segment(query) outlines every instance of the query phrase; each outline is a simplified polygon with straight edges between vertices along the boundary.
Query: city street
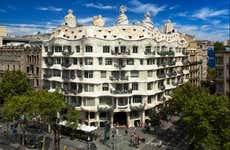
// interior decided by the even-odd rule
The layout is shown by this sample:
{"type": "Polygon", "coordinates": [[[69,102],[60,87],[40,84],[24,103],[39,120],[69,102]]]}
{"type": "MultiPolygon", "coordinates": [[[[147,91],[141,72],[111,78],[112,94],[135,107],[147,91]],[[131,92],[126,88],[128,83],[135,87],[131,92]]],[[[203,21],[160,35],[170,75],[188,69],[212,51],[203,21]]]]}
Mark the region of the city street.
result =
{"type": "MultiPolygon", "coordinates": [[[[96,141],[92,141],[96,144],[97,149],[109,150],[112,149],[113,142],[115,143],[115,149],[119,150],[123,150],[123,149],[127,150],[144,149],[161,149],[163,150],[165,148],[159,148],[152,143],[152,141],[157,138],[156,137],[150,134],[145,134],[141,128],[137,128],[136,131],[136,135],[140,136],[140,137],[145,139],[145,141],[140,143],[139,147],[135,147],[130,145],[130,138],[133,128],[129,129],[127,135],[125,132],[125,128],[119,128],[118,130],[118,134],[119,135],[115,136],[114,141],[112,138],[112,133],[110,133],[110,140],[108,140],[106,144],[103,144],[103,138],[104,132],[103,128],[97,130],[97,132],[99,136],[98,137],[96,141]]],[[[1,124],[0,143],[0,148],[6,149],[9,150],[14,150],[19,149],[23,146],[21,146],[16,142],[18,138],[13,138],[13,135],[9,132],[7,135],[7,129],[5,124],[1,124]]],[[[64,146],[68,148],[68,150],[73,150],[77,148],[80,149],[87,149],[87,142],[85,141],[81,141],[76,139],[72,140],[68,137],[62,137],[60,140],[60,150],[64,150],[64,146]]],[[[48,149],[52,149],[53,144],[52,140],[54,135],[50,134],[46,134],[45,136],[46,138],[46,142],[45,149],[50,150],[48,149]]],[[[30,150],[27,146],[26,150],[30,150]]]]}

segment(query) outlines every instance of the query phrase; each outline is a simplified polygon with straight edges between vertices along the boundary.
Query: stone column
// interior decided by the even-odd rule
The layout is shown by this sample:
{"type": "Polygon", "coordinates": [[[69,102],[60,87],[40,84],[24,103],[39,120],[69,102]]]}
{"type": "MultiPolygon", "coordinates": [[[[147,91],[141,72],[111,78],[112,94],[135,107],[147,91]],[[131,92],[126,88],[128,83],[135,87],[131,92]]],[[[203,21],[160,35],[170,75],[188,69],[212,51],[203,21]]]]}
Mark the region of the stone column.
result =
{"type": "Polygon", "coordinates": [[[114,113],[112,112],[110,112],[110,126],[113,127],[113,117],[114,113]]]}
{"type": "Polygon", "coordinates": [[[126,113],[127,117],[127,126],[130,127],[131,126],[130,117],[130,112],[128,112],[126,113]]]}
{"type": "Polygon", "coordinates": [[[115,101],[116,109],[118,109],[118,98],[115,98],[115,101]]]}
{"type": "Polygon", "coordinates": [[[145,113],[144,109],[141,113],[141,127],[144,127],[145,119],[145,113]]]}
{"type": "Polygon", "coordinates": [[[99,116],[99,112],[95,112],[96,117],[95,115],[96,119],[96,126],[99,127],[100,125],[99,120],[100,120],[99,116]]]}

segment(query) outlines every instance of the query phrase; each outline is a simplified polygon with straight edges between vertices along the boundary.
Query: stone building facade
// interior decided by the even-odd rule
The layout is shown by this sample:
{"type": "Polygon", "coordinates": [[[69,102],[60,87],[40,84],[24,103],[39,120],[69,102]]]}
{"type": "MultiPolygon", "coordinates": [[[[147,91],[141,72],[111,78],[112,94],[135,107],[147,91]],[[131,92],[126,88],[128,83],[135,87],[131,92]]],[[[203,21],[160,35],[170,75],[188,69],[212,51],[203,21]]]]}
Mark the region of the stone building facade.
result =
{"type": "Polygon", "coordinates": [[[223,50],[215,53],[216,63],[216,92],[221,95],[225,95],[229,97],[229,101],[230,99],[230,51],[224,50],[223,50]]]}
{"type": "Polygon", "coordinates": [[[20,70],[25,73],[28,77],[30,81],[31,86],[36,89],[40,89],[41,87],[41,45],[36,45],[23,44],[25,45],[11,46],[4,46],[0,47],[0,76],[7,70],[13,71],[14,70],[20,70]]]}
{"type": "Polygon", "coordinates": [[[150,12],[146,14],[141,24],[137,25],[129,24],[128,18],[125,14],[125,8],[121,7],[119,16],[114,26],[105,26],[102,16],[96,16],[93,20],[93,25],[89,26],[77,26],[75,17],[70,10],[64,20],[64,24],[54,30],[49,40],[44,43],[42,50],[42,69],[43,87],[51,91],[59,88],[63,92],[68,103],[81,112],[81,117],[88,125],[104,126],[105,122],[110,121],[111,125],[115,124],[132,126],[144,124],[148,117],[150,109],[156,108],[166,103],[170,98],[170,94],[173,89],[189,80],[188,61],[187,42],[179,33],[168,30],[173,29],[171,22],[167,22],[167,33],[161,33],[158,29],[154,29],[154,24],[151,20],[150,12]]]}
{"type": "Polygon", "coordinates": [[[203,66],[203,52],[198,45],[198,44],[195,37],[187,34],[186,33],[183,37],[185,38],[188,43],[187,52],[188,50],[189,67],[189,76],[190,82],[194,85],[195,85],[199,86],[202,79],[202,72],[204,72],[206,68],[204,67],[203,66]]]}

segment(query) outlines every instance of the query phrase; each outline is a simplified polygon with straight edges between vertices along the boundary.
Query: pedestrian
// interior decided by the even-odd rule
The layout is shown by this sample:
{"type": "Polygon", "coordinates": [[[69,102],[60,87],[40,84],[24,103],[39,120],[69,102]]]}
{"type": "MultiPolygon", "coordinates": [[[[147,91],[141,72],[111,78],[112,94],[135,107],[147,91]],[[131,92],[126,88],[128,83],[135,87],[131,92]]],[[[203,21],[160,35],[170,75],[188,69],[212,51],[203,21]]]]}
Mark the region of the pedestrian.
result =
{"type": "Polygon", "coordinates": [[[126,127],[125,132],[126,137],[128,135],[128,131],[126,127]]]}

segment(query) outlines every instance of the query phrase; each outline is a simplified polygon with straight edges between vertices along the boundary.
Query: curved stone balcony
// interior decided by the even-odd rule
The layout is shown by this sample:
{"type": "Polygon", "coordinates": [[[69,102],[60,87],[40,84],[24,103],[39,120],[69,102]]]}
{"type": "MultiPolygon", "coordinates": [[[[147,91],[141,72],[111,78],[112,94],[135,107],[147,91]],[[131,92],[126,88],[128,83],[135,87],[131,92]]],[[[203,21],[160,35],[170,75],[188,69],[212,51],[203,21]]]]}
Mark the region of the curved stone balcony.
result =
{"type": "Polygon", "coordinates": [[[181,69],[177,71],[177,75],[178,74],[182,75],[183,74],[183,70],[181,69]]]}
{"type": "Polygon", "coordinates": [[[190,53],[188,51],[184,50],[182,50],[182,54],[184,55],[188,55],[190,53]]]}
{"type": "Polygon", "coordinates": [[[165,67],[166,66],[166,62],[158,62],[157,65],[159,68],[160,66],[165,67]]]}
{"type": "Polygon", "coordinates": [[[114,82],[124,81],[128,81],[129,77],[128,79],[128,76],[124,76],[118,77],[110,76],[110,80],[114,82]]]}
{"type": "Polygon", "coordinates": [[[65,56],[69,56],[73,54],[75,52],[71,51],[67,50],[68,51],[64,51],[61,53],[65,56]]]}
{"type": "Polygon", "coordinates": [[[166,65],[172,66],[176,64],[176,61],[168,61],[168,64],[166,65]]]}
{"type": "Polygon", "coordinates": [[[171,57],[175,56],[175,52],[173,51],[168,51],[167,54],[169,56],[173,56],[171,57]]]}
{"type": "Polygon", "coordinates": [[[157,51],[157,54],[163,57],[167,55],[167,52],[165,51],[157,51]]]}
{"type": "Polygon", "coordinates": [[[140,103],[131,103],[130,105],[130,109],[133,110],[143,110],[145,106],[144,104],[140,103]]]}
{"type": "Polygon", "coordinates": [[[115,63],[114,66],[115,67],[120,69],[125,67],[127,65],[123,64],[119,64],[115,63]]]}
{"type": "Polygon", "coordinates": [[[188,59],[185,59],[182,61],[183,65],[189,65],[190,63],[188,59]]]}
{"type": "Polygon", "coordinates": [[[114,107],[114,105],[100,104],[101,105],[97,105],[98,112],[99,111],[104,111],[102,112],[107,111],[113,111],[114,107]]]}
{"type": "Polygon", "coordinates": [[[132,92],[132,90],[131,89],[127,90],[115,90],[117,89],[113,90],[111,88],[110,92],[113,94],[131,94],[132,92]]]}
{"type": "Polygon", "coordinates": [[[165,85],[160,85],[158,86],[159,90],[165,90],[165,85]]]}
{"type": "Polygon", "coordinates": [[[152,51],[144,51],[144,54],[147,55],[155,55],[155,51],[150,52],[152,51]]]}
{"type": "Polygon", "coordinates": [[[61,65],[64,67],[69,67],[73,64],[69,63],[65,63],[63,61],[61,65]]]}
{"type": "Polygon", "coordinates": [[[111,51],[111,54],[114,55],[130,55],[130,50],[125,50],[127,51],[121,52],[111,51]]]}
{"type": "Polygon", "coordinates": [[[174,70],[167,72],[167,74],[169,77],[173,77],[177,75],[176,71],[174,70]]]}
{"type": "Polygon", "coordinates": [[[129,106],[127,105],[122,106],[118,105],[117,108],[120,110],[124,110],[129,108],[129,106]]]}
{"type": "Polygon", "coordinates": [[[92,112],[96,112],[97,110],[97,106],[81,106],[81,110],[83,111],[87,111],[90,112],[88,111],[92,112]]]}
{"type": "Polygon", "coordinates": [[[157,75],[157,76],[159,79],[164,78],[166,77],[165,73],[160,73],[158,74],[157,75]]]}
{"type": "Polygon", "coordinates": [[[49,51],[48,50],[47,55],[50,56],[54,54],[54,51],[49,51]]]}

